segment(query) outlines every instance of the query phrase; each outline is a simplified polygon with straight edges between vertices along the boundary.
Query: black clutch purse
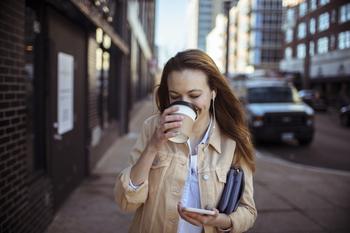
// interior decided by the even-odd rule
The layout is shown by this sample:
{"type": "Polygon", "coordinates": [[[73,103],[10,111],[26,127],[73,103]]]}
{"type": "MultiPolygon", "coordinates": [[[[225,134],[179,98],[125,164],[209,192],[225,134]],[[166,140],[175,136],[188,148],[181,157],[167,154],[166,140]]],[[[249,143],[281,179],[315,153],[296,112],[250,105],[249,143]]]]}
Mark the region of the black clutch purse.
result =
{"type": "Polygon", "coordinates": [[[244,174],[242,169],[233,167],[229,171],[227,175],[227,178],[225,186],[218,205],[218,209],[220,213],[230,214],[236,210],[238,206],[240,200],[243,194],[244,186],[244,174]]]}

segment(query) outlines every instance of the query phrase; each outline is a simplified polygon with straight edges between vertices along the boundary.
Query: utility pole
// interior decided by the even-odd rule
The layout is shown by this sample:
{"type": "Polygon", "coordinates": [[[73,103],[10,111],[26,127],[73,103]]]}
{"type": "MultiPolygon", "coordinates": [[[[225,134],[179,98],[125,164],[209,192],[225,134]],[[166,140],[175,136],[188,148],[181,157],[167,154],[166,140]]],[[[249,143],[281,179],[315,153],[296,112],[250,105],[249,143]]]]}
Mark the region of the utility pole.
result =
{"type": "Polygon", "coordinates": [[[226,31],[226,45],[225,68],[225,76],[228,77],[228,73],[229,57],[229,45],[230,29],[229,31],[230,25],[230,16],[229,12],[231,7],[231,0],[227,0],[223,2],[224,6],[224,9],[227,20],[226,31]]]}

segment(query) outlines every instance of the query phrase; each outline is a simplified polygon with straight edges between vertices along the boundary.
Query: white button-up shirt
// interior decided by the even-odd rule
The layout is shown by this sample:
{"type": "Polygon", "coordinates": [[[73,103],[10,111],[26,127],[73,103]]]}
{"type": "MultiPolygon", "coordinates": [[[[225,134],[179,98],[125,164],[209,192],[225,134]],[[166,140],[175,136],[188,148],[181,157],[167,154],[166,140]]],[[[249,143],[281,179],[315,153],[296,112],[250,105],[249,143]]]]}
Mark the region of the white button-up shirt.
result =
{"type": "MultiPolygon", "coordinates": [[[[200,203],[200,193],[198,180],[197,165],[197,154],[198,156],[197,149],[198,145],[194,146],[197,148],[191,148],[189,139],[187,143],[190,149],[189,169],[187,178],[185,183],[184,188],[182,195],[181,202],[184,207],[201,208],[200,203]]],[[[201,233],[204,228],[201,226],[195,226],[181,218],[178,225],[178,233],[201,233]]],[[[210,119],[210,123],[202,139],[199,144],[206,144],[208,140],[212,122],[210,119]]]]}

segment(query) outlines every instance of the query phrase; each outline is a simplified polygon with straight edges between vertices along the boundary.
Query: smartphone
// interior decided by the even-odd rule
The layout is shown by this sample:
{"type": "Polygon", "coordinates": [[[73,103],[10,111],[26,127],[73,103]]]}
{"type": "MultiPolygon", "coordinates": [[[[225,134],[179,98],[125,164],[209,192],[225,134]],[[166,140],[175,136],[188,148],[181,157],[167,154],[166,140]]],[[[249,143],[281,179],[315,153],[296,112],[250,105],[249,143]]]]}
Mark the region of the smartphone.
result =
{"type": "Polygon", "coordinates": [[[203,209],[196,208],[184,207],[183,208],[185,211],[197,213],[207,215],[215,215],[215,211],[203,209]]]}

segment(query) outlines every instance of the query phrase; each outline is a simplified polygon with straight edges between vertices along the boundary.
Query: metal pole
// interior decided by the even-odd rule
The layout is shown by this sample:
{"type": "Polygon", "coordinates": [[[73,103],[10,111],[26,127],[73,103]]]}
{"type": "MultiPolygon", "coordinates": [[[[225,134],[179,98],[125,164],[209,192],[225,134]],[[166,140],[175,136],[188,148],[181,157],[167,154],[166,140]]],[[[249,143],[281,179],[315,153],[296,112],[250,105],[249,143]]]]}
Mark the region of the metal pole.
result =
{"type": "Polygon", "coordinates": [[[225,65],[225,75],[227,78],[229,71],[228,73],[229,57],[229,45],[230,29],[229,31],[230,25],[230,17],[229,13],[231,6],[231,0],[227,1],[224,1],[224,6],[225,14],[227,18],[226,33],[226,48],[225,65]]]}

